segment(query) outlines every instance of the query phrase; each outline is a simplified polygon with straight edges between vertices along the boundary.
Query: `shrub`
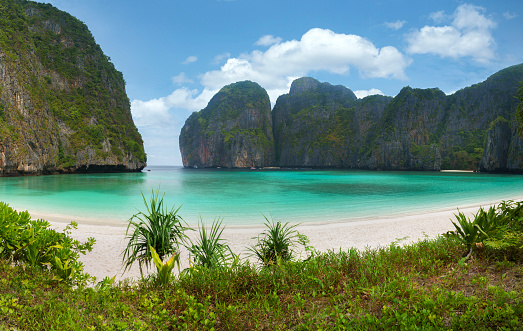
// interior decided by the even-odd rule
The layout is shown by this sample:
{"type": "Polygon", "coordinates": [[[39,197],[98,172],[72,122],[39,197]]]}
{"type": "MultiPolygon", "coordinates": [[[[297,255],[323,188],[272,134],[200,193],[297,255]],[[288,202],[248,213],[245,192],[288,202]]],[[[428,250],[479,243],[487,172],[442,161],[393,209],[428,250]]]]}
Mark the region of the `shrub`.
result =
{"type": "Polygon", "coordinates": [[[455,237],[469,249],[469,256],[476,247],[484,247],[480,243],[484,244],[495,256],[500,254],[504,256],[517,254],[523,247],[523,202],[516,203],[512,201],[504,201],[496,207],[490,207],[487,212],[481,207],[472,221],[460,212],[456,217],[459,224],[453,223],[457,231],[449,232],[450,235],[455,237]]]}
{"type": "Polygon", "coordinates": [[[293,257],[293,249],[299,241],[299,234],[295,229],[296,225],[289,225],[289,223],[271,222],[264,216],[266,221],[265,226],[268,228],[262,233],[262,237],[259,236],[252,239],[258,239],[257,243],[249,249],[256,258],[265,266],[270,266],[281,262],[290,261],[293,257]]]}
{"type": "Polygon", "coordinates": [[[203,222],[199,222],[199,236],[195,242],[189,239],[189,243],[186,246],[194,262],[195,266],[207,268],[215,268],[225,266],[238,261],[238,257],[234,255],[228,245],[224,243],[221,237],[224,227],[220,227],[223,221],[219,219],[215,219],[212,224],[210,229],[207,231],[204,226],[203,222]]]}
{"type": "Polygon", "coordinates": [[[165,257],[176,252],[180,242],[186,237],[184,232],[187,228],[182,225],[182,219],[177,213],[181,207],[175,209],[174,205],[170,211],[165,208],[163,201],[163,196],[159,199],[159,189],[152,193],[149,204],[143,194],[142,196],[147,212],[139,212],[131,217],[126,232],[126,239],[129,240],[123,254],[123,260],[126,271],[137,261],[143,277],[143,265],[147,268],[151,265],[152,258],[150,247],[153,247],[162,261],[165,257]]]}
{"type": "Polygon", "coordinates": [[[83,265],[78,259],[80,255],[92,250],[96,239],[90,237],[86,243],[82,243],[70,237],[71,229],[77,229],[77,223],[71,222],[61,233],[50,228],[50,223],[44,220],[32,220],[27,211],[17,212],[4,202],[0,202],[0,258],[19,264],[24,264],[40,268],[47,266],[55,275],[53,279],[71,284],[84,285],[93,278],[89,275],[83,272],[83,265]]]}
{"type": "Polygon", "coordinates": [[[157,268],[158,275],[157,276],[159,282],[165,287],[169,282],[172,270],[176,262],[179,267],[179,262],[180,252],[175,252],[169,260],[164,264],[157,253],[155,249],[151,246],[149,247],[151,255],[155,264],[157,268]]]}

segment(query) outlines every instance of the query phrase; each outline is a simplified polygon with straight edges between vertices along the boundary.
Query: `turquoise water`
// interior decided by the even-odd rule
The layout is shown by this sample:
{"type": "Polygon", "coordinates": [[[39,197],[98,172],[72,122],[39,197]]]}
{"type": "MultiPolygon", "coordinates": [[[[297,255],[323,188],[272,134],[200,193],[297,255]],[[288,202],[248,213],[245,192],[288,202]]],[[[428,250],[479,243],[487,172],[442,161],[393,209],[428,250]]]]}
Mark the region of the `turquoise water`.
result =
{"type": "Polygon", "coordinates": [[[179,213],[190,224],[195,224],[200,216],[207,224],[217,217],[223,217],[226,225],[251,225],[264,223],[263,214],[276,220],[295,222],[320,222],[385,217],[426,211],[461,208],[470,205],[484,204],[493,201],[523,197],[523,176],[470,173],[342,171],[325,170],[291,171],[261,170],[185,169],[181,167],[151,167],[142,173],[69,175],[5,178],[0,178],[0,200],[5,201],[18,210],[26,210],[46,214],[68,215],[73,219],[97,220],[104,223],[113,220],[124,222],[139,210],[144,210],[141,190],[149,197],[152,188],[160,187],[160,191],[165,193],[165,202],[169,205],[183,205],[179,213]]]}

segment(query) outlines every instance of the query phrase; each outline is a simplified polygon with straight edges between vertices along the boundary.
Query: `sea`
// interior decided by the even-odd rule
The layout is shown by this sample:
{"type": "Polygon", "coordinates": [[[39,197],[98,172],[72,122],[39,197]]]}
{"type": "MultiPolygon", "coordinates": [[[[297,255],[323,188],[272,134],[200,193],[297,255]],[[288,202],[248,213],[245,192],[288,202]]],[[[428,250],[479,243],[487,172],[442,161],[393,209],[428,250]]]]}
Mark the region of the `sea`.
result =
{"type": "Polygon", "coordinates": [[[149,201],[153,192],[158,190],[163,198],[165,209],[180,208],[177,213],[190,225],[196,225],[199,220],[209,225],[214,219],[222,219],[223,224],[237,226],[258,226],[269,220],[294,223],[356,221],[395,217],[404,215],[448,210],[488,204],[496,201],[523,198],[523,175],[491,174],[464,172],[402,172],[350,170],[310,170],[305,169],[271,170],[192,169],[173,166],[150,166],[140,173],[96,174],[80,174],[0,178],[0,199],[19,211],[24,210],[45,215],[66,217],[71,220],[92,222],[103,224],[125,223],[138,212],[147,212],[144,200],[149,201]]]}

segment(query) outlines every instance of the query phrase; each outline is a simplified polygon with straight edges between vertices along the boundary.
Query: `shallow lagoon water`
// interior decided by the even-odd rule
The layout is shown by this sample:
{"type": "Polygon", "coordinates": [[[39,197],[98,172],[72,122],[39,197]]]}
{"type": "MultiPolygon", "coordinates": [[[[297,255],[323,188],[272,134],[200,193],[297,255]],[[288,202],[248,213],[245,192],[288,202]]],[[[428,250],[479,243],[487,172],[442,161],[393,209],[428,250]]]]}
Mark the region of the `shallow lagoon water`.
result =
{"type": "Polygon", "coordinates": [[[242,226],[262,224],[265,220],[263,215],[276,220],[295,222],[326,222],[394,217],[407,214],[462,208],[472,205],[486,204],[490,202],[523,197],[523,175],[510,175],[452,172],[388,172],[341,170],[238,170],[216,169],[185,169],[181,167],[161,167],[157,166],[140,173],[106,174],[88,174],[0,178],[0,200],[8,202],[13,208],[52,215],[68,215],[73,220],[86,220],[107,223],[116,221],[125,222],[139,210],[144,210],[142,191],[148,200],[152,189],[160,188],[160,192],[165,192],[165,202],[169,207],[183,205],[178,213],[190,224],[195,224],[200,216],[207,224],[217,217],[223,217],[225,224],[242,226]]]}

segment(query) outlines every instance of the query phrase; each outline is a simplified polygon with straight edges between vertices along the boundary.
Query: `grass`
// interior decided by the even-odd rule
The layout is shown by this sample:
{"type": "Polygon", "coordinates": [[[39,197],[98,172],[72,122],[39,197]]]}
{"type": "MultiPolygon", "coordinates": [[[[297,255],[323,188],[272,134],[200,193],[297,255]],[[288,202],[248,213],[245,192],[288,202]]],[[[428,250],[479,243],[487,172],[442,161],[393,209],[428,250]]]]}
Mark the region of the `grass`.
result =
{"type": "MultiPolygon", "coordinates": [[[[49,270],[11,263],[0,258],[0,330],[62,330],[67,329],[100,330],[378,330],[400,329],[411,330],[435,330],[439,329],[478,330],[492,329],[519,330],[523,324],[523,263],[520,210],[523,204],[509,204],[508,212],[497,213],[502,218],[509,214],[515,217],[505,226],[515,237],[506,242],[510,247],[510,254],[486,243],[482,249],[477,248],[468,260],[461,259],[469,249],[456,235],[442,236],[402,246],[396,243],[374,249],[320,252],[315,252],[304,261],[292,259],[261,268],[248,262],[201,268],[196,272],[186,272],[163,280],[161,286],[156,278],[152,277],[132,283],[127,281],[117,283],[107,278],[92,288],[81,286],[73,287],[64,282],[56,281],[49,270]]],[[[220,244],[221,224],[215,221],[208,232],[200,232],[200,239],[220,244]]],[[[489,237],[493,240],[503,240],[503,236],[492,233],[489,237]]],[[[292,228],[282,232],[295,235],[292,228]]]]}
{"type": "Polygon", "coordinates": [[[46,272],[21,266],[11,266],[2,260],[0,265],[0,330],[14,328],[21,330],[51,329],[144,330],[179,330],[210,329],[237,330],[384,329],[482,329],[495,328],[518,329],[523,317],[523,261],[492,260],[487,255],[477,254],[462,265],[457,262],[466,250],[453,238],[440,237],[401,247],[393,245],[376,249],[339,251],[315,255],[306,261],[296,261],[261,269],[246,263],[230,268],[214,268],[203,272],[183,274],[162,288],[151,281],[141,281],[135,284],[125,282],[99,290],[87,288],[72,288],[52,280],[46,272]]]}

